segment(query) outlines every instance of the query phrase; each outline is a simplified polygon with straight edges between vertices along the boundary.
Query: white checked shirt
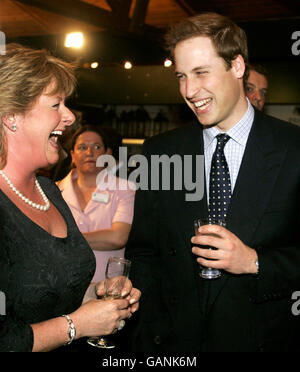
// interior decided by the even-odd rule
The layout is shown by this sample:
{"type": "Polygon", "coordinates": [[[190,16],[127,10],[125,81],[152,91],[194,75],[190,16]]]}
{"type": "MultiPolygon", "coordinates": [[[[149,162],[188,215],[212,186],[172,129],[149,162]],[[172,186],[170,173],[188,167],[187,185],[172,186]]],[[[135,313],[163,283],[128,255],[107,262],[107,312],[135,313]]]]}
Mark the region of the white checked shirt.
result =
{"type": "MultiPolygon", "coordinates": [[[[229,169],[231,181],[231,192],[233,193],[238,174],[244,153],[249,134],[254,120],[254,110],[248,99],[248,108],[245,114],[237,124],[225,133],[231,136],[224,149],[225,156],[229,169]]],[[[208,128],[204,128],[203,131],[204,148],[205,162],[206,188],[207,192],[207,199],[209,204],[209,188],[210,172],[212,157],[217,144],[216,136],[222,132],[215,127],[208,128]]]]}

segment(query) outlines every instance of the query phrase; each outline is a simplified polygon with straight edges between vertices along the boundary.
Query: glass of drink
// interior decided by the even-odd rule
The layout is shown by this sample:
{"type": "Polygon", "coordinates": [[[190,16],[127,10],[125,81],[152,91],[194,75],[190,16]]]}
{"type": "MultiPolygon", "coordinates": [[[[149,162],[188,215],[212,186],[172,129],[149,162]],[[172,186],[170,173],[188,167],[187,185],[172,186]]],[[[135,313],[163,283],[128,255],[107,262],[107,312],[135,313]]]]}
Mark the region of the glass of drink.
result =
{"type": "MultiPolygon", "coordinates": [[[[217,225],[221,226],[226,227],[226,223],[224,219],[221,219],[208,217],[206,218],[201,218],[194,221],[194,225],[195,235],[199,235],[201,234],[197,231],[201,226],[208,225],[217,225]]],[[[201,278],[208,279],[214,279],[218,278],[222,275],[221,274],[220,270],[207,267],[209,268],[202,268],[202,269],[199,274],[201,278]]],[[[208,249],[215,249],[217,248],[209,247],[205,247],[208,249]]],[[[214,235],[213,233],[212,236],[214,235]]]]}
{"type": "MultiPolygon", "coordinates": [[[[122,292],[126,282],[128,280],[131,263],[129,260],[119,257],[110,257],[107,263],[105,275],[105,293],[102,299],[112,299],[110,298],[118,299],[122,298],[122,292]]],[[[88,344],[99,348],[108,349],[114,348],[115,344],[107,339],[101,336],[97,337],[92,337],[87,340],[88,344]]],[[[120,322],[124,322],[123,320],[120,322]]]]}

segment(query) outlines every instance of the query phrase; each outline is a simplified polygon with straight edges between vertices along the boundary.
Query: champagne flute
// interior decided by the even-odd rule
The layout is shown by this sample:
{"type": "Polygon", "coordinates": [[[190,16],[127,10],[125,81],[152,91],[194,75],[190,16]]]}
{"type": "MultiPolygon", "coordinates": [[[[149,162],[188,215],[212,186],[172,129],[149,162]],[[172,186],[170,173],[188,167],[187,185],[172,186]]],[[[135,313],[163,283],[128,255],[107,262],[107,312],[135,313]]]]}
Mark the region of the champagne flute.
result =
{"type": "MultiPolygon", "coordinates": [[[[130,269],[131,263],[130,261],[120,257],[109,257],[106,268],[104,286],[105,284],[105,293],[102,299],[122,299],[122,291],[128,278],[130,269]]],[[[110,349],[115,347],[115,344],[107,339],[101,336],[97,337],[92,337],[87,340],[87,343],[95,347],[106,349],[110,349]]],[[[121,330],[124,324],[124,320],[122,320],[120,327],[116,330],[121,330]]]]}
{"type": "MultiPolygon", "coordinates": [[[[217,225],[221,226],[226,227],[226,223],[224,219],[222,219],[207,217],[209,218],[201,218],[194,221],[194,225],[195,235],[199,235],[198,229],[202,226],[205,225],[217,225]]],[[[202,268],[202,269],[199,274],[201,278],[208,279],[214,279],[218,278],[222,275],[221,274],[220,270],[208,267],[209,268],[202,268]]],[[[217,248],[208,247],[208,249],[215,249],[217,248]]]]}

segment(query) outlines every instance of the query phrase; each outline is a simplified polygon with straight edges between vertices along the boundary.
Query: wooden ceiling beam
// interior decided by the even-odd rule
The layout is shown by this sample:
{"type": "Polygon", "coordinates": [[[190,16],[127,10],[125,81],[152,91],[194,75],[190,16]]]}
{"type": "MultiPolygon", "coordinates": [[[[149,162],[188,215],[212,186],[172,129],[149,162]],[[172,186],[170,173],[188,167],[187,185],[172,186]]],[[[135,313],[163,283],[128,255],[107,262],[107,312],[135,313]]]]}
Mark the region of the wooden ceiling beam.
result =
{"type": "Polygon", "coordinates": [[[115,17],[121,25],[121,28],[128,30],[129,24],[130,26],[129,16],[129,12],[131,7],[132,1],[133,0],[106,0],[112,11],[115,17]]]}
{"type": "Polygon", "coordinates": [[[136,2],[131,22],[129,30],[134,33],[139,32],[141,31],[145,23],[145,19],[147,14],[148,4],[149,6],[149,0],[136,0],[136,2]]]}
{"type": "Polygon", "coordinates": [[[129,12],[132,4],[132,0],[106,0],[111,9],[115,14],[124,15],[128,18],[129,12]]]}
{"type": "MultiPolygon", "coordinates": [[[[77,0],[34,0],[17,0],[22,3],[40,8],[58,14],[72,18],[103,28],[107,29],[112,28],[119,28],[120,26],[119,22],[115,17],[113,13],[108,11],[81,1],[77,0]]],[[[128,18],[128,28],[130,22],[128,18]]]]}
{"type": "Polygon", "coordinates": [[[175,0],[176,3],[186,12],[188,16],[192,16],[196,14],[197,12],[192,8],[193,7],[189,5],[186,0],[175,0]]]}
{"type": "Polygon", "coordinates": [[[129,19],[128,15],[123,14],[122,19],[116,12],[118,5],[122,4],[122,9],[130,9],[131,4],[131,0],[109,0],[110,5],[114,11],[109,11],[82,1],[76,0],[17,0],[16,2],[22,3],[42,9],[87,23],[104,29],[114,34],[119,34],[123,35],[131,32],[131,36],[144,37],[151,40],[157,40],[161,35],[161,31],[152,26],[147,25],[143,25],[143,27],[137,27],[145,17],[144,14],[146,11],[149,0],[137,0],[135,14],[132,20],[129,19]]]}

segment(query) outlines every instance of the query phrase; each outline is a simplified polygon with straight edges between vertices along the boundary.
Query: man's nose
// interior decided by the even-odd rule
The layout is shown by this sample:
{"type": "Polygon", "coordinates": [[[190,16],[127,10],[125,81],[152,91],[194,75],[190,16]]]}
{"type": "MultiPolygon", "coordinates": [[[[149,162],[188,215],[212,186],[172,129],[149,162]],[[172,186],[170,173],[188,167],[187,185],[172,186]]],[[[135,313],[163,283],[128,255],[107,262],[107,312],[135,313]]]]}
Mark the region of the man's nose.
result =
{"type": "Polygon", "coordinates": [[[259,89],[255,90],[254,95],[255,100],[260,101],[261,101],[263,97],[262,96],[259,90],[257,90],[259,89]]]}
{"type": "Polygon", "coordinates": [[[191,78],[186,78],[185,85],[185,91],[186,97],[187,99],[191,99],[195,97],[197,92],[198,92],[199,88],[199,83],[196,83],[195,79],[191,78]]]}

